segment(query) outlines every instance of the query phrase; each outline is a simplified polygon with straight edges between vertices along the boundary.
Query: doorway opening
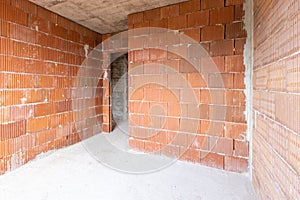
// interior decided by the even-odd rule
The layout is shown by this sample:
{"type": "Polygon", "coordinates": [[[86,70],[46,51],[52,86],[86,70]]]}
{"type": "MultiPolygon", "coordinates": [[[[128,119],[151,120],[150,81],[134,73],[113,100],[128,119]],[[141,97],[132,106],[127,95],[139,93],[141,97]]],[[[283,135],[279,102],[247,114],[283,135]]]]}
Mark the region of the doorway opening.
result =
{"type": "Polygon", "coordinates": [[[112,91],[111,95],[112,117],[112,126],[113,130],[114,128],[118,122],[123,121],[127,121],[128,119],[128,54],[120,53],[114,53],[112,54],[111,55],[111,60],[113,61],[110,66],[111,70],[111,87],[112,91]]]}

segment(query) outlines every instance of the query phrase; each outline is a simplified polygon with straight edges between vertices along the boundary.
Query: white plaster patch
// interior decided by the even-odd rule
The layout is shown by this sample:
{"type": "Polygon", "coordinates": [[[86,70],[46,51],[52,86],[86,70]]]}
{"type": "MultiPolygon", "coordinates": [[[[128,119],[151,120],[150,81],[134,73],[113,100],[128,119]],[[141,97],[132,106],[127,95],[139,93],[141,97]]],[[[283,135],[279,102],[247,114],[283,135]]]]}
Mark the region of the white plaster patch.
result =
{"type": "Polygon", "coordinates": [[[104,72],[103,78],[104,80],[108,79],[108,73],[106,69],[104,72]]]}
{"type": "Polygon", "coordinates": [[[244,63],[246,68],[245,73],[245,77],[244,82],[246,86],[246,88],[244,91],[246,98],[246,110],[245,115],[247,122],[247,133],[246,138],[248,142],[249,140],[249,173],[250,180],[252,176],[252,105],[253,87],[252,83],[253,67],[253,1],[251,0],[246,0],[245,4],[244,5],[245,14],[244,21],[245,27],[244,27],[247,33],[247,37],[245,46],[244,51],[244,63]]]}
{"type": "Polygon", "coordinates": [[[25,104],[27,100],[28,99],[24,97],[20,99],[22,104],[25,104]]]}
{"type": "Polygon", "coordinates": [[[12,155],[10,160],[8,162],[7,160],[7,165],[8,171],[10,171],[14,170],[19,167],[23,165],[24,165],[24,160],[22,156],[22,152],[20,152],[22,151],[15,153],[12,155]]]}
{"type": "Polygon", "coordinates": [[[85,56],[87,59],[88,55],[89,45],[85,44],[84,46],[85,56]]]}

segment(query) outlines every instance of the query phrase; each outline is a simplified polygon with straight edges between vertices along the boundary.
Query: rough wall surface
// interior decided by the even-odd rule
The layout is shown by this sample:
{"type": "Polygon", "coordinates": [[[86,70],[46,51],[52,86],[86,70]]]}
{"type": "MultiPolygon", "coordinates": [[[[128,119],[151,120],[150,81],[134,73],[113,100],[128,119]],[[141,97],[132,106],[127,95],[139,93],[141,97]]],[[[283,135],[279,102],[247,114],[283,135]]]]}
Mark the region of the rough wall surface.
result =
{"type": "Polygon", "coordinates": [[[265,0],[267,1],[254,0],[254,72],[253,83],[254,87],[253,94],[253,182],[258,195],[262,199],[300,199],[300,91],[300,11],[300,2],[297,0],[287,0],[279,1],[265,0]]]}
{"type": "Polygon", "coordinates": [[[88,46],[92,48],[102,40],[100,35],[25,0],[1,0],[0,5],[0,119],[0,174],[13,169],[33,159],[36,155],[49,150],[63,147],[77,142],[81,139],[92,135],[88,122],[96,120],[96,116],[87,119],[89,108],[73,110],[75,104],[92,102],[96,100],[87,94],[84,98],[73,94],[73,88],[80,89],[80,82],[77,74],[88,50],[88,46]]]}
{"type": "Polygon", "coordinates": [[[219,0],[215,1],[203,0],[193,0],[130,15],[128,21],[130,30],[137,28],[158,27],[171,29],[186,34],[204,47],[217,65],[218,72],[210,71],[209,67],[202,63],[200,71],[195,71],[182,55],[197,58],[200,52],[193,51],[193,44],[181,44],[181,39],[172,38],[162,35],[170,33],[158,33],[160,37],[155,37],[155,32],[145,30],[139,35],[129,39],[129,47],[131,51],[129,57],[129,122],[130,138],[129,143],[131,147],[142,151],[159,153],[218,168],[238,172],[248,172],[248,141],[245,133],[247,128],[244,113],[245,109],[244,80],[245,67],[243,63],[243,51],[246,38],[246,33],[243,28],[243,0],[219,0]],[[182,48],[181,55],[175,55],[169,52],[170,48],[182,48]],[[144,80],[155,81],[159,84],[146,84],[141,86],[139,82],[144,80]],[[161,70],[160,64],[169,66],[173,70],[161,70]],[[223,86],[216,83],[218,75],[220,76],[224,84],[223,86]],[[226,118],[218,118],[216,113],[224,113],[226,118]],[[181,83],[179,79],[186,80],[181,83]],[[194,96],[197,101],[192,101],[194,96]]]}

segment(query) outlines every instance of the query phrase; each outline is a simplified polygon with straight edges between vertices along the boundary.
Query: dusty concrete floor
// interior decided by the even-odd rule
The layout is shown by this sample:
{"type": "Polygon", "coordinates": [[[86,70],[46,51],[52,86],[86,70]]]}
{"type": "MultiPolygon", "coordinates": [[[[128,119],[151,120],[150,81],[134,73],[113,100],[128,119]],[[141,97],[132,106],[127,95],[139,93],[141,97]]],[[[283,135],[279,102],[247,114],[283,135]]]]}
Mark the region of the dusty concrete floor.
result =
{"type": "Polygon", "coordinates": [[[108,136],[103,134],[64,149],[48,153],[42,156],[22,167],[12,172],[6,174],[0,177],[0,199],[6,200],[23,199],[37,200],[46,199],[87,199],[91,200],[95,199],[116,200],[120,199],[127,200],[153,199],[158,200],[216,200],[220,199],[225,200],[246,200],[255,199],[253,188],[248,178],[244,175],[227,172],[194,164],[177,161],[163,157],[145,154],[139,154],[128,149],[126,143],[127,135],[123,133],[126,128],[126,123],[122,123],[120,127],[115,130],[114,133],[108,136]]]}

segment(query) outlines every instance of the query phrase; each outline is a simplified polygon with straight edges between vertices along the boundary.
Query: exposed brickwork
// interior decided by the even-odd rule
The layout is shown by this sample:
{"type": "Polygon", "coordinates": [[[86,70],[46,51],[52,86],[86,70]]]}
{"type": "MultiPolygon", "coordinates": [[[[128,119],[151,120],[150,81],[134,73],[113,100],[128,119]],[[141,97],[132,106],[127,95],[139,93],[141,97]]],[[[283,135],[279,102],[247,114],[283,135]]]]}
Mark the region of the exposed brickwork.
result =
{"type": "Polygon", "coordinates": [[[95,120],[96,116],[92,119],[85,117],[90,117],[86,109],[74,111],[72,107],[75,102],[91,102],[97,99],[88,96],[84,99],[75,96],[72,92],[74,88],[78,88],[76,76],[85,57],[84,45],[88,44],[91,49],[101,42],[102,36],[25,0],[5,0],[0,2],[0,75],[1,79],[0,88],[0,174],[13,169],[27,162],[42,152],[66,146],[78,142],[81,136],[87,137],[93,134],[86,120],[95,120]]]}
{"type": "Polygon", "coordinates": [[[264,1],[254,0],[254,65],[253,84],[254,88],[253,95],[253,161],[253,182],[257,193],[260,199],[300,199],[300,181],[299,177],[300,173],[300,55],[299,51],[300,47],[300,15],[299,11],[300,7],[300,2],[297,0],[274,1],[268,0],[264,1]]]}
{"type": "Polygon", "coordinates": [[[248,172],[248,156],[249,152],[248,143],[245,136],[246,126],[244,113],[245,109],[244,80],[243,50],[246,34],[244,30],[242,21],[243,11],[243,1],[226,1],[192,0],[190,1],[153,10],[129,15],[129,29],[153,27],[162,27],[177,30],[188,35],[201,44],[211,56],[220,72],[216,72],[208,68],[207,61],[202,59],[199,71],[183,58],[188,57],[193,57],[197,66],[200,56],[196,45],[191,45],[187,48],[182,44],[182,40],[163,32],[158,34],[160,39],[155,39],[155,32],[144,30],[142,35],[129,39],[129,48],[133,51],[129,52],[129,122],[130,138],[129,143],[132,148],[144,151],[157,152],[174,157],[181,155],[180,159],[198,163],[222,169],[238,172],[248,172]],[[162,69],[159,64],[167,65],[175,71],[162,69]],[[176,55],[170,52],[175,49],[182,55],[176,55]],[[224,85],[217,83],[221,76],[224,85]],[[219,117],[220,113],[226,114],[225,118],[219,117]],[[135,71],[136,68],[142,66],[142,70],[135,71]],[[152,82],[157,84],[142,84],[152,82]]]}

